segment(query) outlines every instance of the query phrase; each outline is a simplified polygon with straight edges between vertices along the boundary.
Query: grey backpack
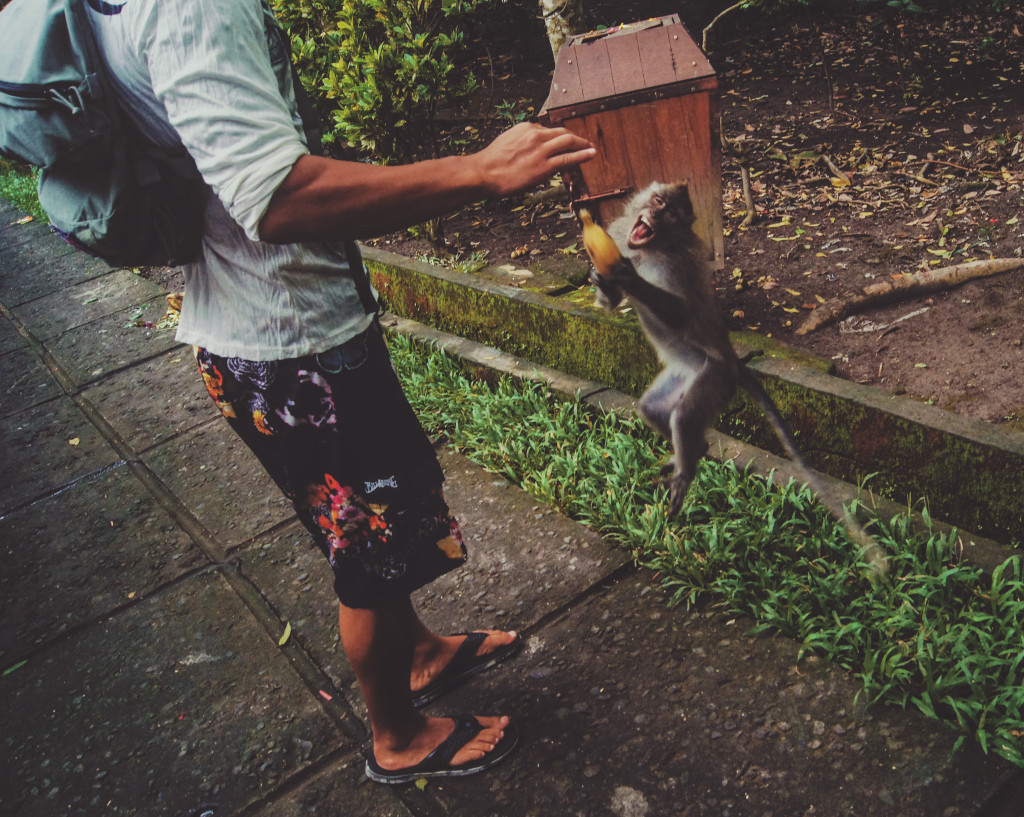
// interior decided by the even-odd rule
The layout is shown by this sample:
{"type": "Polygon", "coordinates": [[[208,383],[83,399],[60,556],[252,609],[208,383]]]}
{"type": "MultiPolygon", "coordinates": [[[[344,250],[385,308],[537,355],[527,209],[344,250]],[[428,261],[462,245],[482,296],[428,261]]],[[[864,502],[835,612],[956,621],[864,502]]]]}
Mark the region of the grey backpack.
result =
{"type": "Polygon", "coordinates": [[[200,253],[207,189],[186,151],[171,156],[148,141],[120,110],[90,26],[84,0],[13,0],[0,13],[0,155],[39,167],[39,200],[53,227],[66,241],[116,266],[175,265],[194,260],[200,253]]]}

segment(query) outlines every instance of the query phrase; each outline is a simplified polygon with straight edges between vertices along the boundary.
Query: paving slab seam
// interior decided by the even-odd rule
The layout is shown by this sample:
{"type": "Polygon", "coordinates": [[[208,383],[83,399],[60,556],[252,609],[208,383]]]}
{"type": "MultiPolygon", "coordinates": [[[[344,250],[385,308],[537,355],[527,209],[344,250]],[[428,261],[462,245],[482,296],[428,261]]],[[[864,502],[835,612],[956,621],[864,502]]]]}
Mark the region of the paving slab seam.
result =
{"type": "Polygon", "coordinates": [[[254,801],[231,813],[231,817],[257,817],[276,805],[286,803],[309,782],[331,769],[340,779],[348,769],[355,769],[361,779],[356,785],[360,787],[372,786],[377,789],[376,796],[391,798],[401,803],[413,817],[450,817],[453,813],[436,796],[432,790],[422,791],[414,786],[391,786],[384,789],[362,776],[365,760],[363,749],[356,752],[343,749],[335,749],[292,775],[263,798],[254,801]]]}
{"type": "Polygon", "coordinates": [[[293,526],[297,522],[297,517],[291,517],[260,530],[258,534],[250,538],[228,546],[225,552],[225,561],[236,559],[239,554],[247,548],[251,546],[253,542],[266,537],[271,537],[285,532],[293,526]]]}
{"type": "Polygon", "coordinates": [[[334,686],[331,681],[296,639],[290,639],[282,645],[279,641],[282,621],[268,600],[254,583],[240,571],[238,565],[232,560],[220,566],[229,585],[257,621],[278,646],[320,707],[348,737],[361,742],[367,739],[368,733],[354,712],[340,695],[334,695],[329,702],[321,696],[320,691],[334,686]]]}
{"type": "Polygon", "coordinates": [[[194,578],[212,573],[223,573],[220,565],[208,564],[187,571],[142,593],[137,593],[134,597],[107,610],[91,618],[72,623],[56,634],[40,642],[31,644],[22,652],[12,651],[4,655],[4,660],[0,668],[6,668],[17,665],[29,658],[36,659],[44,656],[46,652],[57,648],[90,629],[127,612],[145,602],[162,596],[194,578]]]}
{"type": "Polygon", "coordinates": [[[628,561],[577,593],[572,599],[542,615],[538,620],[522,628],[521,631],[526,637],[537,633],[568,615],[594,598],[605,593],[614,586],[619,584],[642,571],[634,562],[628,561]]]}
{"type": "Polygon", "coordinates": [[[365,761],[361,748],[356,750],[336,748],[292,774],[286,780],[264,796],[253,801],[237,810],[231,812],[231,817],[255,817],[274,805],[285,801],[305,785],[334,766],[339,772],[350,766],[357,766],[361,772],[365,761]]]}
{"type": "Polygon", "coordinates": [[[0,521],[35,505],[58,496],[64,493],[85,481],[93,479],[127,465],[126,460],[118,460],[93,471],[74,478],[56,488],[37,495],[26,501],[12,506],[0,513],[0,521]]]}
{"type": "Polygon", "coordinates": [[[8,320],[15,330],[38,357],[55,378],[63,391],[70,397],[78,392],[78,387],[74,382],[64,371],[58,362],[40,340],[35,337],[18,317],[0,300],[0,315],[8,320]]]}

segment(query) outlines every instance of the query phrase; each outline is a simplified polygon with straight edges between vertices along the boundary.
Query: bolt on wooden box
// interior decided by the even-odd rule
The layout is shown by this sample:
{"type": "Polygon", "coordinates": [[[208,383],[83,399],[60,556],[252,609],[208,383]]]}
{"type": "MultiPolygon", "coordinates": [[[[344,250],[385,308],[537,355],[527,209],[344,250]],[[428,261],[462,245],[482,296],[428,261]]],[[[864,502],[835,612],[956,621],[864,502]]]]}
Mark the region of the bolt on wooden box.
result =
{"type": "Polygon", "coordinates": [[[559,52],[548,97],[538,117],[543,124],[564,127],[593,141],[599,154],[566,176],[574,203],[586,206],[600,223],[606,225],[620,213],[627,196],[654,181],[687,182],[696,217],[694,230],[707,248],[709,261],[716,270],[724,264],[718,86],[713,68],[675,14],[572,37],[559,52]]]}

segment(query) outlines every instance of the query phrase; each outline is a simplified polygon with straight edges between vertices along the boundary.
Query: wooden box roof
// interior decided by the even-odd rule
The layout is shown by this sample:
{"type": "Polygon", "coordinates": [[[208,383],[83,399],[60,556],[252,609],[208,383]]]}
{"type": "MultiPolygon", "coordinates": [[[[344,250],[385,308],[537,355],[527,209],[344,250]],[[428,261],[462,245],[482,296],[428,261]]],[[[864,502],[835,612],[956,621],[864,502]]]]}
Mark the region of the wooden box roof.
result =
{"type": "Polygon", "coordinates": [[[578,35],[570,39],[559,52],[548,98],[541,111],[542,120],[554,121],[663,97],[718,88],[714,71],[707,59],[680,21],[677,14],[578,35]]]}

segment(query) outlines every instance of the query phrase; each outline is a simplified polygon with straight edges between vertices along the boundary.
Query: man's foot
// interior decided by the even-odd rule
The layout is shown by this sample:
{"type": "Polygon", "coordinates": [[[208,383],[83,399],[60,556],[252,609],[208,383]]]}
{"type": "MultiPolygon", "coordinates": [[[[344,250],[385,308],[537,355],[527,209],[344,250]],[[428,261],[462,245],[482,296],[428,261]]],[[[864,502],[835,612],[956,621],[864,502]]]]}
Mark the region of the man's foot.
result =
{"type": "Polygon", "coordinates": [[[425,718],[426,728],[420,732],[404,747],[381,746],[381,740],[375,743],[372,757],[366,762],[366,775],[374,781],[384,783],[408,783],[420,778],[462,776],[475,773],[491,767],[507,757],[514,750],[519,738],[512,728],[508,717],[459,717],[452,718],[425,718]]]}
{"type": "Polygon", "coordinates": [[[509,657],[519,650],[522,645],[522,637],[516,631],[480,631],[472,633],[442,637],[417,646],[414,656],[410,687],[414,706],[422,706],[434,700],[471,677],[484,671],[509,657]]]}

